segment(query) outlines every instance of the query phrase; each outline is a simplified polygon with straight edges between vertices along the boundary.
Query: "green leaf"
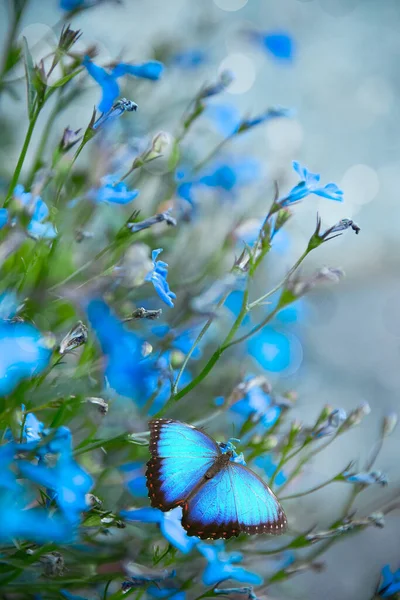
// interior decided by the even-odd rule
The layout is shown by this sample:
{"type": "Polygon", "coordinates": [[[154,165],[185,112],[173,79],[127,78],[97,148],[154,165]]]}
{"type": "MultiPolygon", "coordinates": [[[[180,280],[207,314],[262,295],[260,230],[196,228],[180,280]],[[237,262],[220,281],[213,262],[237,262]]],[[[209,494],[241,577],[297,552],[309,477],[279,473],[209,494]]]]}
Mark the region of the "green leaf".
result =
{"type": "Polygon", "coordinates": [[[23,51],[25,71],[26,75],[27,87],[27,91],[28,113],[30,120],[32,117],[34,112],[34,108],[36,96],[35,83],[36,75],[32,57],[25,37],[23,37],[23,51]]]}

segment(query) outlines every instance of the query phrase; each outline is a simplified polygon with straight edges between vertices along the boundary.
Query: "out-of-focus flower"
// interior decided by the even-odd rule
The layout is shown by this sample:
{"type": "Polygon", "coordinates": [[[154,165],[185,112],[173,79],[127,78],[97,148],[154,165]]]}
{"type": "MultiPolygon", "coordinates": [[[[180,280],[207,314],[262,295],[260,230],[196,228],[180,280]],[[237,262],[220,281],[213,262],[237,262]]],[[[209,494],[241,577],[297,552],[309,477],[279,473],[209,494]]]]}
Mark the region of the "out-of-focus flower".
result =
{"type": "Polygon", "coordinates": [[[104,176],[101,181],[101,187],[89,191],[88,196],[90,199],[99,203],[126,204],[134,200],[139,194],[139,190],[136,189],[129,191],[126,184],[122,181],[118,181],[118,177],[111,175],[104,176]]]}
{"type": "MultiPolygon", "coordinates": [[[[16,480],[16,474],[11,470],[11,465],[13,461],[16,450],[16,446],[12,441],[1,446],[0,447],[0,467],[2,475],[0,479],[0,490],[4,489],[9,490],[14,493],[18,491],[19,487],[16,480]]],[[[1,506],[1,500],[0,503],[1,506]]],[[[0,535],[1,538],[1,532],[0,535]]]]}
{"type": "Polygon", "coordinates": [[[43,464],[39,464],[35,465],[27,461],[19,461],[18,466],[23,476],[54,491],[54,496],[57,503],[67,519],[70,523],[74,524],[79,523],[80,513],[87,509],[86,495],[90,490],[93,484],[92,479],[89,474],[80,467],[73,459],[69,453],[61,453],[56,466],[51,468],[43,464]]]}
{"type": "Polygon", "coordinates": [[[125,485],[131,494],[135,497],[144,497],[144,498],[148,496],[148,491],[146,486],[145,467],[144,463],[136,462],[123,465],[120,468],[124,476],[125,485]]]}
{"type": "Polygon", "coordinates": [[[204,571],[202,579],[204,584],[211,586],[231,578],[242,583],[247,583],[255,585],[261,584],[263,580],[259,575],[236,565],[242,561],[242,554],[234,552],[230,553],[225,552],[225,546],[223,542],[219,540],[212,545],[201,542],[197,544],[197,549],[206,559],[208,563],[204,571]]]}
{"type": "Polygon", "coordinates": [[[189,173],[186,177],[183,170],[177,173],[178,181],[181,180],[177,188],[177,195],[192,205],[196,204],[195,193],[203,186],[216,189],[216,190],[225,194],[227,198],[235,198],[236,192],[238,192],[242,186],[248,185],[258,179],[260,175],[260,165],[259,161],[250,157],[242,157],[239,159],[228,158],[216,162],[207,169],[198,177],[191,178],[189,173]]]}
{"type": "Polygon", "coordinates": [[[392,434],[397,425],[398,421],[398,417],[397,413],[393,412],[392,412],[387,415],[386,414],[384,418],[382,431],[383,437],[387,437],[392,434]]]}
{"type": "Polygon", "coordinates": [[[378,484],[384,487],[384,486],[388,485],[388,480],[385,474],[384,474],[379,471],[372,471],[370,472],[364,472],[356,473],[344,472],[343,476],[346,481],[350,483],[357,483],[365,485],[378,484]]]}
{"type": "Polygon", "coordinates": [[[42,509],[28,509],[24,506],[19,504],[14,494],[10,496],[6,494],[0,498],[0,510],[2,517],[2,525],[0,529],[0,542],[10,542],[15,539],[19,539],[28,540],[40,544],[49,542],[53,542],[62,544],[71,542],[73,538],[73,533],[70,523],[42,509]]]}
{"type": "Polygon", "coordinates": [[[327,419],[326,423],[317,428],[313,435],[318,438],[332,435],[336,433],[337,431],[346,420],[347,418],[347,414],[345,410],[341,408],[332,411],[329,415],[327,419]]]}
{"type": "Polygon", "coordinates": [[[95,332],[100,344],[106,363],[105,376],[111,388],[121,395],[131,398],[139,404],[144,404],[149,395],[148,386],[149,378],[154,375],[154,363],[148,358],[144,358],[142,352],[143,340],[134,333],[129,331],[123,324],[111,311],[107,304],[101,299],[91,300],[87,308],[87,312],[90,323],[95,332]]]}
{"type": "Polygon", "coordinates": [[[8,214],[8,210],[5,208],[0,208],[0,229],[1,229],[7,224],[9,215],[8,214]]]}
{"type": "Polygon", "coordinates": [[[339,283],[344,275],[344,271],[338,267],[323,267],[316,271],[312,276],[304,278],[295,275],[291,277],[287,283],[286,289],[295,297],[298,298],[304,295],[310,291],[316,286],[321,283],[339,283]]]}
{"type": "MultiPolygon", "coordinates": [[[[26,413],[24,420],[24,424],[23,428],[22,437],[23,442],[27,443],[40,441],[44,432],[44,427],[43,423],[38,420],[36,416],[32,413],[26,413]]],[[[24,405],[21,409],[25,410],[24,405]]]]}
{"type": "Polygon", "coordinates": [[[67,590],[60,590],[60,594],[67,600],[89,600],[79,595],[73,594],[67,590]]]}
{"type": "Polygon", "coordinates": [[[91,76],[100,86],[102,90],[102,98],[98,107],[101,112],[105,113],[110,110],[119,94],[119,87],[117,79],[127,74],[140,78],[150,79],[154,81],[160,78],[164,69],[163,64],[157,61],[151,61],[136,65],[132,65],[125,63],[120,63],[114,66],[111,71],[107,71],[103,68],[93,63],[87,55],[83,60],[83,64],[91,76]]]}
{"type": "Polygon", "coordinates": [[[308,252],[316,248],[323,243],[331,240],[343,234],[344,231],[350,228],[357,234],[360,232],[360,227],[353,221],[349,219],[343,219],[337,223],[333,226],[327,229],[325,232],[321,233],[321,218],[317,214],[317,223],[316,228],[314,232],[309,241],[308,248],[308,252]]]}
{"type": "Polygon", "coordinates": [[[189,70],[195,69],[206,63],[208,59],[208,55],[203,49],[199,48],[193,48],[178,52],[171,57],[170,61],[172,65],[178,67],[182,69],[189,70]]]}
{"type": "Polygon", "coordinates": [[[382,570],[382,574],[381,581],[378,588],[377,593],[379,597],[387,598],[395,595],[400,592],[400,569],[392,573],[389,565],[385,565],[382,570]]]}
{"type": "MultiPolygon", "coordinates": [[[[263,469],[267,477],[270,478],[275,474],[278,464],[278,463],[274,461],[271,454],[265,454],[260,456],[255,459],[255,464],[261,469],[263,469]]],[[[282,485],[287,481],[287,477],[283,470],[278,472],[275,478],[275,485],[278,486],[282,485]]]]}
{"type": "Polygon", "coordinates": [[[108,404],[103,398],[97,397],[86,397],[85,401],[97,407],[99,412],[104,416],[107,414],[108,410],[108,404]]]}
{"type": "Polygon", "coordinates": [[[37,375],[45,369],[49,363],[52,352],[50,345],[50,341],[44,337],[34,326],[26,323],[0,321],[0,396],[9,394],[21,380],[37,375]]]}
{"type": "Polygon", "coordinates": [[[59,353],[62,354],[68,353],[79,347],[87,342],[88,336],[88,331],[86,326],[81,322],[83,321],[79,321],[68,333],[62,340],[59,347],[59,353]]]}
{"type": "Polygon", "coordinates": [[[0,321],[5,320],[12,319],[16,315],[18,308],[18,300],[17,296],[15,292],[11,290],[8,290],[0,294],[0,321]]]}
{"type": "MultiPolygon", "coordinates": [[[[249,378],[245,396],[231,406],[231,410],[243,416],[245,420],[250,419],[254,422],[261,422],[265,428],[269,428],[275,424],[281,413],[281,407],[274,403],[273,399],[270,394],[265,391],[262,386],[258,385],[255,381],[255,385],[251,385],[251,378],[249,378]]],[[[253,377],[254,380],[258,379],[253,377]]]]}
{"type": "Polygon", "coordinates": [[[334,183],[329,183],[324,186],[319,185],[320,175],[313,173],[296,161],[293,161],[293,168],[300,177],[300,182],[290,191],[288,195],[277,201],[277,205],[281,207],[286,207],[300,201],[307,196],[311,194],[315,194],[332,200],[339,201],[343,201],[343,191],[334,183]]]}
{"type": "Polygon", "coordinates": [[[145,280],[153,283],[153,285],[157,293],[164,303],[170,307],[174,307],[173,300],[177,296],[170,289],[167,281],[168,269],[168,264],[156,259],[163,250],[160,248],[152,251],[153,270],[145,276],[145,280]]]}
{"type": "Polygon", "coordinates": [[[294,368],[300,364],[302,359],[302,347],[299,341],[295,336],[286,334],[276,330],[271,327],[264,327],[260,332],[250,338],[247,344],[248,352],[257,362],[265,370],[276,373],[285,371],[290,367],[294,368]]]}
{"type": "Polygon", "coordinates": [[[94,131],[95,130],[107,123],[109,124],[126,112],[134,112],[138,109],[138,105],[134,102],[125,98],[123,98],[114,103],[109,110],[105,112],[104,111],[96,121],[95,119],[95,113],[89,126],[91,126],[94,131]]]}
{"type": "Polygon", "coordinates": [[[261,47],[276,59],[289,62],[293,59],[295,48],[293,38],[288,33],[282,32],[263,32],[251,31],[247,34],[253,42],[261,47]]]}
{"type": "Polygon", "coordinates": [[[143,508],[131,510],[126,510],[121,512],[121,517],[128,521],[138,521],[146,523],[157,523],[160,527],[162,533],[166,540],[183,553],[188,554],[199,541],[197,537],[189,537],[181,524],[182,513],[182,509],[179,507],[168,512],[163,512],[155,508],[143,508]]]}
{"type": "Polygon", "coordinates": [[[294,114],[293,110],[287,108],[281,107],[273,107],[268,109],[262,113],[254,117],[241,120],[238,127],[238,133],[241,133],[259,125],[270,121],[279,118],[291,118],[294,114]]]}
{"type": "Polygon", "coordinates": [[[147,588],[146,593],[150,596],[155,598],[173,600],[186,600],[186,593],[176,588],[171,587],[165,588],[160,588],[155,586],[151,586],[147,588]]]}
{"type": "Polygon", "coordinates": [[[35,239],[53,239],[57,236],[57,232],[54,226],[47,221],[49,214],[49,210],[47,206],[39,196],[33,196],[33,194],[29,192],[25,192],[23,185],[19,184],[14,188],[13,197],[20,205],[31,217],[31,219],[26,229],[29,236],[35,239]]]}

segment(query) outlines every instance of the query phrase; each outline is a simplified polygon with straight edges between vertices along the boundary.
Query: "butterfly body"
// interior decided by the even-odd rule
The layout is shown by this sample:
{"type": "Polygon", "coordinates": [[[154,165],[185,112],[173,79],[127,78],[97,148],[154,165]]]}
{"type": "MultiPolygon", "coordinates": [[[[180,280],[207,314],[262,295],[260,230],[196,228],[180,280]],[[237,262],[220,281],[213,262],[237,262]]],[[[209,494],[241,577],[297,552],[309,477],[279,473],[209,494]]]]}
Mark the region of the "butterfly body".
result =
{"type": "Polygon", "coordinates": [[[279,534],[284,533],[287,523],[285,514],[274,494],[256,474],[245,466],[233,461],[232,445],[218,444],[204,432],[190,425],[177,421],[165,419],[155,419],[150,422],[150,451],[152,456],[147,465],[146,477],[151,505],[163,511],[167,511],[181,505],[183,509],[182,524],[188,534],[205,539],[227,538],[238,535],[243,532],[250,534],[262,533],[279,534]]]}

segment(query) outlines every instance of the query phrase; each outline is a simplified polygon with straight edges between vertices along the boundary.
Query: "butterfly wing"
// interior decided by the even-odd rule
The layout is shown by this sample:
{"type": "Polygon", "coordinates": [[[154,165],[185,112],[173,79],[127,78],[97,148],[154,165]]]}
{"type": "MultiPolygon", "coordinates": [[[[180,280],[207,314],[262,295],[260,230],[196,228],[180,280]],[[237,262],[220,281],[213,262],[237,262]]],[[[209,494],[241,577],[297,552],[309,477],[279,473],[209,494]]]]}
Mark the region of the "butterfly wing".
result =
{"type": "Polygon", "coordinates": [[[147,485],[152,506],[163,511],[167,511],[183,503],[186,499],[203,480],[205,474],[221,453],[220,449],[214,440],[204,432],[182,422],[166,419],[155,419],[150,422],[150,450],[152,457],[147,464],[147,485]]]}
{"type": "Polygon", "coordinates": [[[182,524],[189,535],[197,536],[203,539],[229,538],[233,536],[237,536],[242,532],[249,534],[256,534],[260,533],[277,534],[284,533],[287,523],[286,517],[282,508],[274,494],[262,480],[253,471],[242,465],[231,461],[211,479],[206,481],[183,505],[183,513],[182,524]]]}

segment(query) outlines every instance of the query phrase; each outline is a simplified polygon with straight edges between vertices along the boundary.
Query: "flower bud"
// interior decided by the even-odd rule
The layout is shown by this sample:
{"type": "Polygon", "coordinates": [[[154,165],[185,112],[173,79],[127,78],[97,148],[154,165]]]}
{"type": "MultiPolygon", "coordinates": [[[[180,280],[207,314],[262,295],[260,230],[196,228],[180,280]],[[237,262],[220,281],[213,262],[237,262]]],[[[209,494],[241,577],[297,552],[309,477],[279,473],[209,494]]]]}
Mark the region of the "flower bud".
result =
{"type": "Polygon", "coordinates": [[[59,349],[59,353],[62,354],[68,353],[82,345],[86,343],[88,338],[88,331],[86,326],[80,320],[75,327],[64,337],[60,344],[59,349]]]}
{"type": "Polygon", "coordinates": [[[390,413],[384,417],[383,424],[383,428],[382,433],[383,437],[387,437],[392,434],[397,425],[398,420],[398,416],[396,412],[392,412],[390,413]]]}

